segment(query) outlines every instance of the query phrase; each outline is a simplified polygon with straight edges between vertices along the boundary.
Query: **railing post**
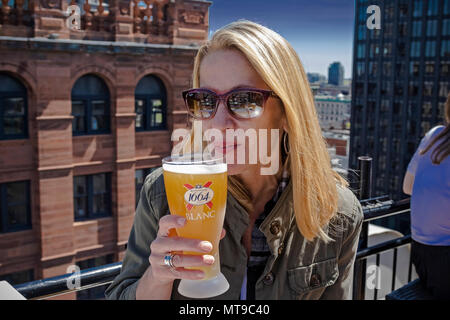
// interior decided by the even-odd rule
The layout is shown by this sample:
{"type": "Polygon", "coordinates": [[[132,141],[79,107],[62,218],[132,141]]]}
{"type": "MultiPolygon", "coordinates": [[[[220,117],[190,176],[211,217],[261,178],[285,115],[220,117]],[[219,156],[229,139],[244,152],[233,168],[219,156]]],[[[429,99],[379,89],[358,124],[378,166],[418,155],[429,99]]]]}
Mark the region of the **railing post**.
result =
{"type": "MultiPolygon", "coordinates": [[[[359,156],[358,161],[360,174],[359,193],[359,200],[369,199],[371,196],[371,178],[372,158],[367,156],[359,156]]],[[[353,289],[353,299],[360,300],[365,300],[366,275],[366,271],[367,263],[366,259],[362,259],[355,262],[355,275],[353,289]]],[[[360,237],[359,250],[366,249],[368,246],[368,230],[369,222],[363,222],[360,237]]]]}
{"type": "Polygon", "coordinates": [[[369,199],[371,196],[371,176],[372,162],[372,158],[367,156],[360,156],[358,158],[360,170],[360,191],[359,189],[360,195],[359,193],[360,200],[369,199]]]}

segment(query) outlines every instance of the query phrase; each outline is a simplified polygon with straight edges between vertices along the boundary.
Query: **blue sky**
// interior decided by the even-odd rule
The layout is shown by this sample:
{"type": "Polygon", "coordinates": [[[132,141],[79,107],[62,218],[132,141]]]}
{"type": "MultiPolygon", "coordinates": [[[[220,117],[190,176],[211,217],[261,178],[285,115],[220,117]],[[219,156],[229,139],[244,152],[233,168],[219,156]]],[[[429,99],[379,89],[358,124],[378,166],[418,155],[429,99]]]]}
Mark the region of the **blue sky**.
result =
{"type": "Polygon", "coordinates": [[[345,78],[351,78],[354,18],[354,0],[229,0],[209,0],[213,3],[210,7],[210,33],[231,22],[242,18],[254,21],[272,29],[287,39],[296,50],[307,72],[318,72],[327,76],[329,64],[335,61],[339,61],[343,64],[345,71],[345,78]]]}

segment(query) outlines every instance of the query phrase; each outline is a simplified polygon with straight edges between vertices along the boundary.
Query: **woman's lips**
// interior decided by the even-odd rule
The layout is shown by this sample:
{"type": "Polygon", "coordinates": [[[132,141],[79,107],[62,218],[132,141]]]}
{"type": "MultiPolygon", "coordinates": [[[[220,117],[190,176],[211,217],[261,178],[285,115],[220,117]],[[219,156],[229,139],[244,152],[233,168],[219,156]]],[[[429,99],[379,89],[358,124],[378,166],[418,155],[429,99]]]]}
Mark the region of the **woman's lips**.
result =
{"type": "Polygon", "coordinates": [[[229,145],[215,146],[215,151],[220,154],[228,154],[226,153],[236,150],[238,146],[238,144],[232,144],[234,145],[229,145]]]}

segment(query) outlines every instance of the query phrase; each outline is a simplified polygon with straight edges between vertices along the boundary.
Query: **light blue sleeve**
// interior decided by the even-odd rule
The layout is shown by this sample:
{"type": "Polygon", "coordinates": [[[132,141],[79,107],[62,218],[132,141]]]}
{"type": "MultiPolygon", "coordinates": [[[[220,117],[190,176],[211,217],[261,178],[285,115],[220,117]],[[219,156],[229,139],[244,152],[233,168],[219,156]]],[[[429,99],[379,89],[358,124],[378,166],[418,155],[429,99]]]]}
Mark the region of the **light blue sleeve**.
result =
{"type": "Polygon", "coordinates": [[[421,156],[419,153],[425,148],[435,135],[436,135],[442,130],[443,126],[436,126],[429,130],[421,140],[421,141],[412,158],[407,168],[407,172],[408,172],[413,175],[415,175],[417,168],[419,160],[421,156]]]}

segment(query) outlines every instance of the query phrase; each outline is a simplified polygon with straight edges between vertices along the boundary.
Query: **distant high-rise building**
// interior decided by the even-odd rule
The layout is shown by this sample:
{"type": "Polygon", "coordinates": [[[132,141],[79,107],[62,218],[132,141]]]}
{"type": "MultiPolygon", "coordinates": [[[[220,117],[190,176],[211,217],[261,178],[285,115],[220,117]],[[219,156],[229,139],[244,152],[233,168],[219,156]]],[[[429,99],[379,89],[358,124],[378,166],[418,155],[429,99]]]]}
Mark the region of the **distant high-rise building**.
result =
{"type": "Polygon", "coordinates": [[[328,83],[331,84],[338,86],[342,86],[344,83],[344,68],[340,62],[334,62],[329,66],[328,71],[328,83]]]}
{"type": "Polygon", "coordinates": [[[307,73],[308,81],[311,83],[326,83],[326,79],[327,80],[325,76],[321,74],[317,73],[307,73]]]}
{"type": "Polygon", "coordinates": [[[450,84],[450,0],[428,0],[368,1],[357,0],[354,39],[352,90],[351,136],[349,167],[357,170],[359,155],[370,155],[373,159],[373,171],[372,196],[387,195],[394,199],[403,198],[402,183],[406,168],[421,139],[428,130],[444,120],[444,107],[450,84]],[[382,25],[380,29],[368,29],[366,22],[370,14],[367,14],[367,6],[374,4],[379,5],[382,25]]]}

